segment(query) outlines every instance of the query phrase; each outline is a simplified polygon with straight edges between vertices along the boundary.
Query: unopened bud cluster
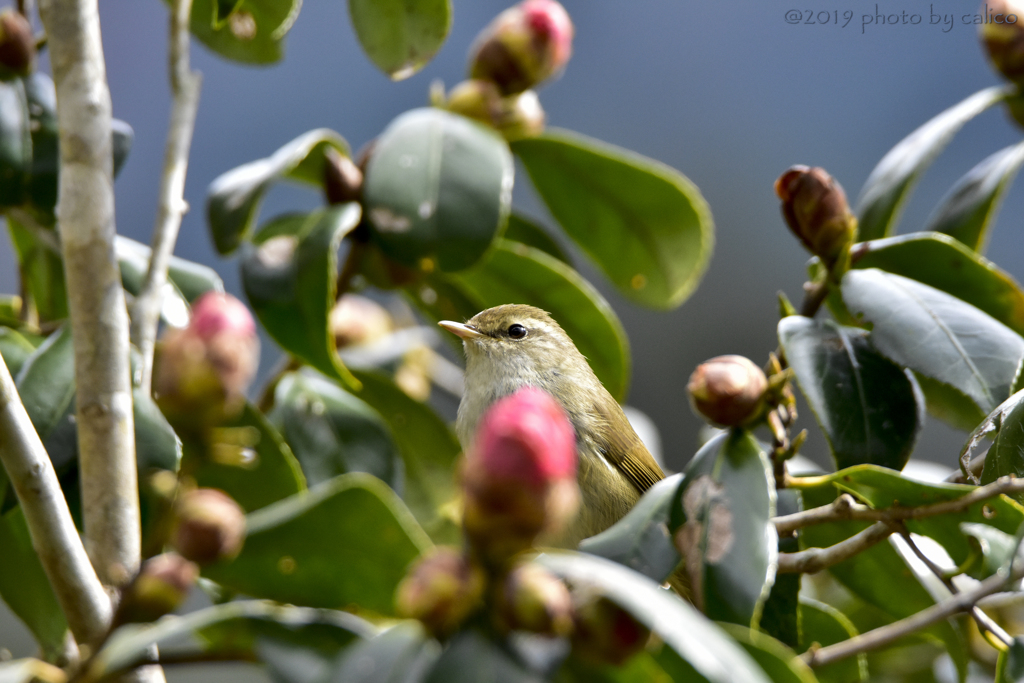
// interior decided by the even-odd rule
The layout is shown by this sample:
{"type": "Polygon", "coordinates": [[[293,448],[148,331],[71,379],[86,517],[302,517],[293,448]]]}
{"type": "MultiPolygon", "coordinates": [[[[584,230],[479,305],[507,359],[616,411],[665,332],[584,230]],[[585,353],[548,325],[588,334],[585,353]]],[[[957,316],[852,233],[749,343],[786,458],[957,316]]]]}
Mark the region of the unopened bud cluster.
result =
{"type": "Polygon", "coordinates": [[[540,135],[545,128],[546,116],[535,92],[531,90],[508,96],[503,95],[493,82],[479,79],[473,79],[462,82],[451,91],[444,105],[448,110],[481,122],[493,128],[509,141],[540,135]]]}
{"type": "Polygon", "coordinates": [[[782,203],[781,208],[786,223],[809,251],[820,258],[829,268],[833,265],[845,249],[855,241],[857,233],[857,220],[850,210],[845,193],[839,183],[823,169],[796,165],[784,172],[775,182],[775,191],[782,203]]]}
{"type": "Polygon", "coordinates": [[[436,636],[442,638],[454,632],[482,604],[486,580],[484,571],[471,557],[453,548],[438,547],[419,559],[410,569],[398,587],[396,594],[396,609],[400,616],[418,619],[436,636]]]}
{"type": "Polygon", "coordinates": [[[175,553],[171,552],[152,557],[144,562],[134,580],[126,587],[119,604],[115,624],[149,622],[177,609],[185,600],[199,576],[199,569],[197,565],[175,553]]]}
{"type": "Polygon", "coordinates": [[[190,324],[186,329],[171,329],[162,340],[154,372],[154,393],[161,409],[175,427],[196,430],[214,426],[235,415],[244,406],[245,394],[256,372],[259,356],[259,344],[254,320],[246,307],[237,299],[225,293],[207,292],[194,303],[190,324]]]}
{"type": "Polygon", "coordinates": [[[762,416],[768,383],[765,373],[749,359],[735,354],[713,358],[698,366],[691,376],[688,385],[688,391],[695,410],[712,422],[725,427],[738,426],[753,422],[762,416]]]}
{"type": "Polygon", "coordinates": [[[200,565],[207,565],[218,561],[233,559],[240,551],[244,542],[246,530],[245,512],[232,498],[222,491],[210,488],[200,488],[182,493],[175,504],[171,544],[183,557],[200,565]]]}

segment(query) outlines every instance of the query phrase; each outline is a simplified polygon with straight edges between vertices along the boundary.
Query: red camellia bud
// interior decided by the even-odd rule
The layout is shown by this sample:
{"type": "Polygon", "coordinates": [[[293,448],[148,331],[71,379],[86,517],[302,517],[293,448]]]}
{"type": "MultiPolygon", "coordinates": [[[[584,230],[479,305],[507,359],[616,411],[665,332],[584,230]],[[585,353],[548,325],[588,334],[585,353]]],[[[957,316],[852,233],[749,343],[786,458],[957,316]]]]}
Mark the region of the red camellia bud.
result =
{"type": "Polygon", "coordinates": [[[23,76],[30,74],[34,66],[36,51],[35,38],[28,20],[20,13],[9,10],[3,10],[0,14],[0,70],[4,71],[11,75],[23,76]]]}
{"type": "Polygon", "coordinates": [[[418,619],[436,636],[444,637],[454,632],[472,612],[482,605],[485,577],[483,570],[468,557],[455,548],[437,547],[419,559],[410,569],[396,590],[396,610],[400,616],[418,619]]]}
{"type": "Polygon", "coordinates": [[[165,553],[145,561],[136,577],[126,588],[119,606],[116,623],[150,622],[176,609],[182,604],[198,578],[199,570],[195,564],[174,553],[165,553]]]}
{"type": "Polygon", "coordinates": [[[763,371],[747,358],[736,355],[727,355],[714,358],[698,366],[691,376],[688,385],[688,391],[695,410],[713,422],[726,427],[742,425],[759,417],[768,385],[767,379],[763,371]]]}
{"type": "Polygon", "coordinates": [[[638,621],[627,611],[589,587],[584,586],[574,590],[572,594],[575,628],[572,638],[573,651],[577,656],[596,663],[620,666],[644,648],[650,636],[650,630],[638,621]]]}
{"type": "Polygon", "coordinates": [[[191,324],[184,330],[172,329],[163,338],[154,371],[154,393],[163,412],[176,427],[195,428],[213,426],[236,414],[244,403],[244,395],[256,372],[259,356],[259,344],[254,320],[246,307],[236,298],[224,293],[208,292],[200,297],[193,306],[191,324]]]}
{"type": "Polygon", "coordinates": [[[572,601],[569,591],[564,582],[539,564],[527,561],[514,567],[499,585],[495,601],[500,625],[505,629],[526,631],[551,636],[567,636],[573,631],[573,618],[572,601]]]}
{"type": "Polygon", "coordinates": [[[857,221],[850,210],[842,187],[823,169],[798,165],[790,168],[777,179],[774,188],[777,195],[782,201],[782,213],[789,227],[811,253],[819,257],[828,265],[833,264],[844,248],[855,241],[857,232],[857,221]]]}
{"type": "Polygon", "coordinates": [[[525,0],[498,15],[478,36],[471,49],[470,78],[492,81],[503,94],[518,93],[534,87],[564,68],[571,55],[574,27],[565,9],[556,0],[525,0]]]}
{"type": "Polygon", "coordinates": [[[1017,0],[987,0],[984,6],[984,11],[991,20],[981,24],[980,36],[990,61],[993,65],[1005,78],[1019,86],[1024,84],[1024,4],[1017,0]]]}
{"type": "Polygon", "coordinates": [[[241,507],[229,496],[220,490],[209,488],[201,488],[184,493],[175,504],[174,526],[171,537],[171,544],[183,557],[202,565],[233,558],[238,555],[244,542],[246,526],[245,514],[241,507]]]}
{"type": "Polygon", "coordinates": [[[464,527],[471,545],[489,564],[500,565],[513,555],[530,547],[540,533],[557,533],[575,514],[580,501],[575,477],[577,462],[574,431],[562,408],[548,393],[536,388],[525,388],[494,403],[482,419],[473,446],[464,463],[463,480],[465,495],[464,527]]]}

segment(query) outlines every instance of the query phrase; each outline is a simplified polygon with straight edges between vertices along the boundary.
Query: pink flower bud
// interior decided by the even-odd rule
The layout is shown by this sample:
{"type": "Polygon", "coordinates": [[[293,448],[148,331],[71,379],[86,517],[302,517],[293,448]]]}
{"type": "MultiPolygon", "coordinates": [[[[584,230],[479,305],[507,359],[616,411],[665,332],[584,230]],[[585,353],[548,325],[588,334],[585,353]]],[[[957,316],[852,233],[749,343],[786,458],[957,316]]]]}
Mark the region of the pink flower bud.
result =
{"type": "Polygon", "coordinates": [[[695,410],[713,422],[723,426],[739,426],[757,418],[760,414],[768,384],[764,372],[747,358],[736,355],[727,355],[714,358],[698,366],[691,376],[688,385],[688,391],[695,410]]]}
{"type": "Polygon", "coordinates": [[[184,557],[201,565],[209,564],[221,560],[231,559],[238,555],[244,542],[246,527],[245,512],[232,498],[220,490],[209,488],[201,488],[184,493],[176,503],[174,523],[170,544],[184,557]]]}
{"type": "Polygon", "coordinates": [[[165,553],[145,561],[136,577],[126,588],[118,609],[116,623],[149,622],[177,609],[184,601],[199,575],[198,566],[174,553],[165,553]]]}
{"type": "Polygon", "coordinates": [[[201,339],[208,340],[221,333],[228,333],[240,338],[255,335],[256,331],[255,323],[249,311],[243,303],[230,294],[211,291],[199,297],[192,306],[192,318],[189,326],[201,339]]]}
{"type": "Polygon", "coordinates": [[[525,0],[498,15],[478,36],[471,50],[470,77],[492,81],[505,94],[518,93],[536,86],[563,69],[571,55],[574,29],[571,20],[562,5],[554,0],[525,0]]]}
{"type": "Polygon", "coordinates": [[[436,636],[444,637],[454,632],[472,612],[482,605],[485,577],[482,569],[468,557],[456,549],[448,547],[438,547],[415,562],[396,590],[396,610],[400,616],[418,619],[436,636]]]}

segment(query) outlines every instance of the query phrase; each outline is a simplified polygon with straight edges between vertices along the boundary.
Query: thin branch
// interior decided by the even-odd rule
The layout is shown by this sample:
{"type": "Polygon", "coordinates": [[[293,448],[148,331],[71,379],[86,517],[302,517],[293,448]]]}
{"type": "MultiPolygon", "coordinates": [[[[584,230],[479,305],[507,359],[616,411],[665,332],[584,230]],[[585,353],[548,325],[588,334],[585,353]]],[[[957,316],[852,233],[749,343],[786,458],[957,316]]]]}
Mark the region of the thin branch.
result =
{"type": "Polygon", "coordinates": [[[21,401],[7,366],[0,356],[0,450],[0,458],[18,497],[35,549],[73,634],[79,643],[95,642],[105,634],[111,619],[112,607],[81,542],[49,457],[21,401]]]}
{"type": "Polygon", "coordinates": [[[969,591],[962,592],[906,618],[833,645],[807,651],[801,656],[807,664],[813,667],[822,666],[842,659],[885,646],[907,635],[911,634],[955,615],[969,610],[982,598],[1001,591],[1012,581],[1017,581],[1024,577],[1024,568],[1019,568],[1010,576],[1003,570],[981,582],[978,586],[969,591]]]}
{"type": "Polygon", "coordinates": [[[106,585],[121,585],[138,569],[140,554],[140,526],[129,359],[128,319],[114,245],[115,235],[110,95],[106,80],[97,0],[40,0],[40,11],[49,40],[50,57],[56,90],[60,156],[58,215],[75,354],[77,425],[86,545],[100,579],[106,585]]]}
{"type": "Polygon", "coordinates": [[[799,552],[779,554],[778,573],[814,573],[839,563],[864,551],[888,537],[898,529],[890,522],[878,522],[837,544],[823,548],[810,548],[799,552]]]}
{"type": "Polygon", "coordinates": [[[152,253],[145,280],[132,308],[132,340],[139,349],[142,358],[141,385],[145,391],[150,392],[153,363],[153,356],[164,286],[167,279],[168,263],[173,253],[182,218],[188,207],[183,197],[190,148],[199,101],[202,76],[190,70],[189,54],[190,46],[189,21],[193,0],[173,0],[170,21],[170,78],[173,98],[170,123],[166,145],[158,211],[152,239],[152,253]]]}

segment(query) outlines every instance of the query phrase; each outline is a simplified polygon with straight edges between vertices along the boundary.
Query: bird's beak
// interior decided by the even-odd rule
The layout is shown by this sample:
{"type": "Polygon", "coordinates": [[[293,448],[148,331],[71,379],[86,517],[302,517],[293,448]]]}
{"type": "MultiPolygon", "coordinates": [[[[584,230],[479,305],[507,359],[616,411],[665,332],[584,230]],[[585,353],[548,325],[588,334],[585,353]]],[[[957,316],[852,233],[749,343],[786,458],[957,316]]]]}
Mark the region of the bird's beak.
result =
{"type": "Polygon", "coordinates": [[[474,327],[466,324],[450,321],[440,321],[439,326],[465,340],[474,340],[486,336],[474,327]]]}

